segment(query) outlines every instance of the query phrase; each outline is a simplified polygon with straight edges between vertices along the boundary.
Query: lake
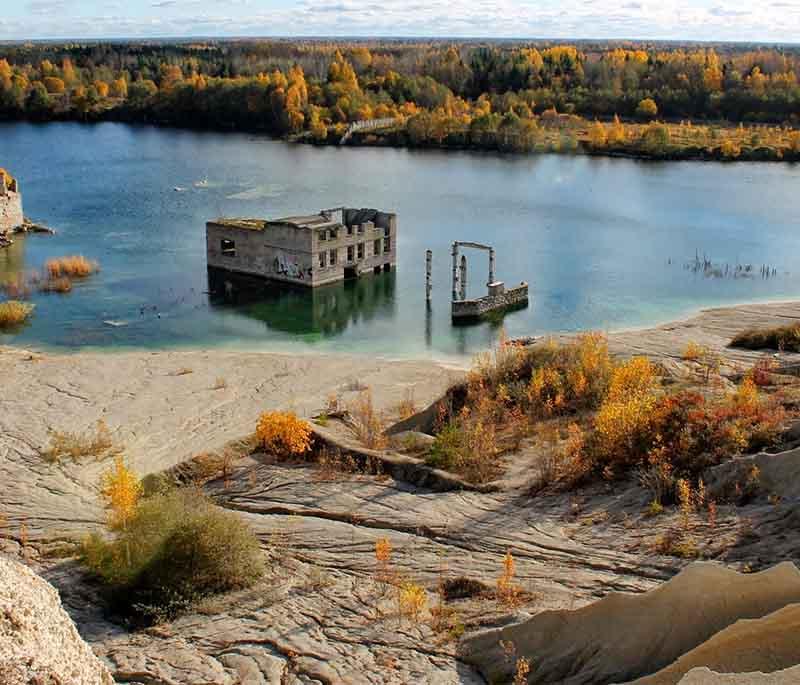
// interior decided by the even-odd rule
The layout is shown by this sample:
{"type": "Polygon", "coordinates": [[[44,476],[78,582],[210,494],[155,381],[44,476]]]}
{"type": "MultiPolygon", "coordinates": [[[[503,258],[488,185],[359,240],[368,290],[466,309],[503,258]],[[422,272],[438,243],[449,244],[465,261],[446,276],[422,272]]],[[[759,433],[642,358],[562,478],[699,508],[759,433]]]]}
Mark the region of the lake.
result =
{"type": "MultiPolygon", "coordinates": [[[[29,326],[11,335],[0,335],[0,342],[62,349],[179,346],[364,353],[406,357],[468,355],[495,341],[501,326],[510,337],[582,329],[612,330],[674,319],[706,305],[800,297],[800,237],[797,200],[800,187],[800,166],[785,164],[655,162],[575,156],[506,156],[497,154],[297,145],[246,134],[186,131],[111,123],[97,125],[0,123],[0,163],[20,179],[26,215],[58,229],[56,236],[30,235],[0,254],[0,279],[41,267],[49,257],[78,253],[99,261],[103,270],[65,295],[32,295],[37,310],[29,326]],[[398,270],[308,292],[279,290],[239,306],[209,302],[205,254],[205,220],[219,216],[277,217],[341,205],[374,207],[399,213],[398,270]],[[530,307],[471,327],[450,325],[450,244],[454,239],[492,243],[497,253],[497,277],[510,285],[526,279],[531,287],[530,307]],[[429,312],[424,302],[425,249],[433,249],[433,301],[429,312]],[[716,277],[686,267],[699,254],[722,270],[716,277]],[[752,264],[754,273],[731,277],[737,265],[752,264]],[[776,270],[768,280],[758,273],[762,263],[776,270]]],[[[482,294],[488,268],[485,253],[469,252],[470,295],[482,294]]]]}

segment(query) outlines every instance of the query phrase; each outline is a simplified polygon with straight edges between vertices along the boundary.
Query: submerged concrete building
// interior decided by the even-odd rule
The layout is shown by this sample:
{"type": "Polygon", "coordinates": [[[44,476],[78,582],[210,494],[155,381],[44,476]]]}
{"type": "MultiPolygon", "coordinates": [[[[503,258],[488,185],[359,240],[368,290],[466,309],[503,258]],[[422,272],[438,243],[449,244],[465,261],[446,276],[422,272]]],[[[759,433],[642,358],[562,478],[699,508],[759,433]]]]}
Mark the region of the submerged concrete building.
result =
{"type": "Polygon", "coordinates": [[[19,191],[17,180],[9,174],[4,169],[0,168],[0,236],[7,234],[22,226],[24,222],[22,203],[22,197],[19,191]]]}
{"type": "Polygon", "coordinates": [[[332,283],[368,272],[388,271],[396,265],[397,218],[395,214],[372,209],[357,209],[341,207],[322,211],[315,215],[295,216],[272,220],[240,218],[220,218],[206,223],[208,268],[259,276],[277,281],[311,287],[332,283]]]}

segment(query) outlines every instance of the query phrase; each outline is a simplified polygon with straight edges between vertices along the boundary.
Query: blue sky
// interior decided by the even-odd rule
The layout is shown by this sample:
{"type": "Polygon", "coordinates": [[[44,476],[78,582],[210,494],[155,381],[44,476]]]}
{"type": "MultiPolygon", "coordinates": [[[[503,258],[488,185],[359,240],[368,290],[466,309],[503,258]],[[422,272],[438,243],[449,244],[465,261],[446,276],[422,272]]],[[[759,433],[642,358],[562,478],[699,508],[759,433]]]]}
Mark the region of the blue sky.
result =
{"type": "Polygon", "coordinates": [[[621,38],[800,42],[800,0],[476,0],[301,0],[295,3],[284,0],[17,0],[5,3],[0,18],[0,39],[198,36],[440,36],[578,38],[621,38]]]}

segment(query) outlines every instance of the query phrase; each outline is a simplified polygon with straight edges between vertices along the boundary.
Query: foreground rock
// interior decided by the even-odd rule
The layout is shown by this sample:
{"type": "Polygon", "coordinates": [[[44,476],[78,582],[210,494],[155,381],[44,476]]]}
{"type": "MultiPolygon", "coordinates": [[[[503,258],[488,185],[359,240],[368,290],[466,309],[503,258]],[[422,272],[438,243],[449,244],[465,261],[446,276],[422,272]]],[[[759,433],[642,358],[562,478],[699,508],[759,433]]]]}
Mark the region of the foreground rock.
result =
{"type": "Polygon", "coordinates": [[[79,635],[73,622],[62,608],[58,593],[52,586],[19,563],[0,557],[0,683],[8,685],[108,685],[113,682],[109,672],[79,635]]]}
{"type": "Polygon", "coordinates": [[[800,677],[795,674],[795,680],[757,680],[754,672],[770,673],[793,667],[800,662],[800,645],[797,638],[800,633],[800,605],[793,604],[759,619],[740,620],[714,635],[710,639],[684,655],[673,664],[653,675],[636,681],[634,685],[673,685],[677,683],[728,682],[723,675],[713,675],[707,672],[703,673],[699,667],[723,674],[743,674],[740,679],[729,682],[800,682],[800,677]],[[754,676],[749,680],[744,678],[754,676]]]}
{"type": "MultiPolygon", "coordinates": [[[[759,618],[800,600],[800,571],[792,564],[786,562],[759,574],[741,574],[714,564],[695,563],[656,589],[641,595],[612,594],[593,604],[575,611],[564,610],[543,612],[522,623],[483,632],[465,641],[460,651],[461,659],[476,665],[490,682],[504,682],[513,679],[514,662],[500,643],[513,645],[517,655],[529,658],[533,665],[529,682],[557,682],[567,684],[622,682],[663,668],[740,619],[759,618]]],[[[675,683],[679,678],[636,681],[650,684],[675,683]]],[[[796,661],[800,661],[800,650],[798,646],[796,661]]],[[[788,633],[794,640],[795,629],[788,633]]]]}
{"type": "Polygon", "coordinates": [[[738,674],[732,673],[719,674],[706,668],[694,669],[680,681],[680,685],[794,685],[800,681],[800,665],[787,669],[770,673],[751,672],[738,674]]]}

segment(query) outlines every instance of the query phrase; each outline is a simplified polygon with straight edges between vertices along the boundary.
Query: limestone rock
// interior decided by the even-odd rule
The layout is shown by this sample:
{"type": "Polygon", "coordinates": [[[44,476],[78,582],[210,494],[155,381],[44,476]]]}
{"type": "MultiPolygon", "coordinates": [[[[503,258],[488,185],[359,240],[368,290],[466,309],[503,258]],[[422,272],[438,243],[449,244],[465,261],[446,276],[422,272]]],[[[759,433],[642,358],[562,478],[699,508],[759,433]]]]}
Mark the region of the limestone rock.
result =
{"type": "Polygon", "coordinates": [[[58,593],[51,585],[24,566],[9,559],[0,557],[0,681],[5,685],[109,685],[114,682],[109,672],[79,635],[74,624],[62,607],[58,593]]]}

